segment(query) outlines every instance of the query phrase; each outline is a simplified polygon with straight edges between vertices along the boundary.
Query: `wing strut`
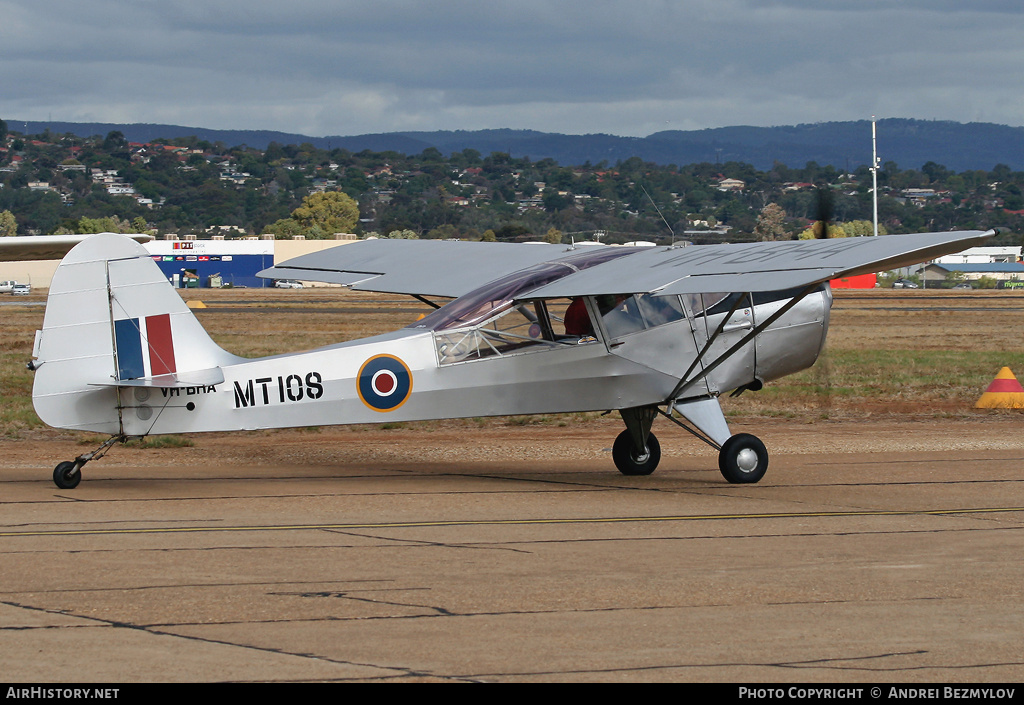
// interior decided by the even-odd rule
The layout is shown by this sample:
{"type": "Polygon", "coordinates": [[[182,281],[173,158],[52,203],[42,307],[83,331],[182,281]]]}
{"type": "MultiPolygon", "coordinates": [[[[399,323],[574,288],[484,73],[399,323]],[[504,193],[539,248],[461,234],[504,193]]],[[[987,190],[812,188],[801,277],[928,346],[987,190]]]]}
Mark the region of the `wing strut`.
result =
{"type": "Polygon", "coordinates": [[[754,339],[759,334],[782,316],[819,286],[821,282],[814,282],[806,287],[798,294],[765,320],[758,324],[731,347],[695,376],[687,378],[701,360],[713,341],[719,336],[723,329],[726,321],[730,318],[737,308],[739,303],[750,296],[746,294],[740,298],[723,320],[695,360],[676,386],[666,401],[670,409],[675,401],[684,390],[707,376],[731,356],[754,339]]]}
{"type": "MultiPolygon", "coordinates": [[[[703,347],[684,374],[682,375],[681,380],[685,380],[699,363],[702,361],[704,356],[724,329],[727,323],[736,311],[744,301],[749,301],[752,307],[752,298],[750,292],[744,292],[734,303],[732,307],[724,317],[714,332],[708,339],[703,347]]],[[[681,391],[684,386],[690,386],[679,384],[673,391],[669,398],[671,400],[675,399],[681,391]]],[[[731,350],[721,357],[723,357],[734,352],[731,350]]],[[[745,338],[740,342],[746,342],[745,338]]]]}
{"type": "Polygon", "coordinates": [[[413,297],[421,302],[430,306],[435,309],[439,309],[442,305],[434,302],[427,299],[423,296],[416,294],[412,294],[413,297]]]}

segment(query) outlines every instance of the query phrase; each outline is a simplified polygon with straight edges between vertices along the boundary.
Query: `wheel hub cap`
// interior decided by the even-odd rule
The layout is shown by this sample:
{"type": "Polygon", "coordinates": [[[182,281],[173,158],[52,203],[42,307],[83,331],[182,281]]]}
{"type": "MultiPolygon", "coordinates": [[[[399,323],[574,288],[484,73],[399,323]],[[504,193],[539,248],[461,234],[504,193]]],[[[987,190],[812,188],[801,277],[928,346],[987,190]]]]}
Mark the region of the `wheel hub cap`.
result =
{"type": "Polygon", "coordinates": [[[758,454],[753,450],[748,448],[740,451],[737,456],[736,460],[738,468],[745,473],[750,473],[756,469],[758,462],[758,454]]]}

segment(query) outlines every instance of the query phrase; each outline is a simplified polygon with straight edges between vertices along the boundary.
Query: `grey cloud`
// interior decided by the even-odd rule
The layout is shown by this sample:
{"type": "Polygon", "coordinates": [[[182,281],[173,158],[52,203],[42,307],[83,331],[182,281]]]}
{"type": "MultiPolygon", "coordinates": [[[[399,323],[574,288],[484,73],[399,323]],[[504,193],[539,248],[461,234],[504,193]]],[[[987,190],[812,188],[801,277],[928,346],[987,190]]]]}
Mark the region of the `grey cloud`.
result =
{"type": "Polygon", "coordinates": [[[856,119],[867,115],[980,119],[1020,124],[1023,10],[1017,1],[861,0],[857,2],[718,0],[602,0],[478,2],[455,0],[300,1],[291,3],[227,0],[199,3],[180,0],[0,2],[0,56],[8,76],[0,87],[0,108],[8,117],[78,119],[87,112],[95,120],[170,121],[213,127],[269,128],[318,134],[388,130],[506,127],[641,134],[655,129],[856,119]]]}

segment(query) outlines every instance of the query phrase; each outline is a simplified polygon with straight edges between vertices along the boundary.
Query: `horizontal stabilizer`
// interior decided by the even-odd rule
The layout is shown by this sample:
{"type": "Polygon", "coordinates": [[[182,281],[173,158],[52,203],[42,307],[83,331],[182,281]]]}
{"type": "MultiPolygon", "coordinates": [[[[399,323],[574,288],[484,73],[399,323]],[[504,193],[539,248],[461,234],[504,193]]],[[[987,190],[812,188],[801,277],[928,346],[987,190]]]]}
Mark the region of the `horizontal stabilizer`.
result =
{"type": "Polygon", "coordinates": [[[115,387],[181,388],[202,387],[214,386],[223,383],[225,379],[223,372],[220,367],[209,369],[166,374],[140,378],[90,383],[90,386],[115,387]]]}

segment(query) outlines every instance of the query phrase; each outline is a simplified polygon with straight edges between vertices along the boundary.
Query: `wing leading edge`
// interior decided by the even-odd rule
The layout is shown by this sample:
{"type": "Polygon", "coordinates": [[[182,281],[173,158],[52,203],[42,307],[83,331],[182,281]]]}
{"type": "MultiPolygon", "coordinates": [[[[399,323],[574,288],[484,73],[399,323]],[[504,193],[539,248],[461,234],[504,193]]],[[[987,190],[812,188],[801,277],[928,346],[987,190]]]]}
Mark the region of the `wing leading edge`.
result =
{"type": "Polygon", "coordinates": [[[769,242],[742,244],[694,246],[679,248],[649,248],[633,256],[617,259],[571,275],[530,292],[528,298],[549,298],[618,293],[651,293],[659,295],[712,292],[749,291],[769,291],[803,287],[837,278],[903,267],[985,243],[996,234],[992,230],[915,234],[817,240],[769,242]]]}
{"type": "Polygon", "coordinates": [[[565,245],[499,243],[425,240],[402,240],[381,239],[357,242],[298,257],[262,271],[257,275],[264,278],[295,279],[341,284],[357,290],[402,294],[458,297],[504,275],[570,254],[565,245]]]}
{"type": "MultiPolygon", "coordinates": [[[[736,291],[771,291],[807,286],[832,279],[902,267],[986,243],[995,235],[995,230],[907,234],[887,236],[676,247],[637,248],[635,252],[571,274],[532,291],[521,293],[520,298],[554,298],[617,293],[652,293],[660,295],[736,291]]],[[[345,285],[354,289],[388,293],[458,297],[505,275],[541,263],[569,257],[574,251],[562,245],[382,239],[359,242],[296,258],[258,273],[262,277],[312,280],[345,285]]]]}

